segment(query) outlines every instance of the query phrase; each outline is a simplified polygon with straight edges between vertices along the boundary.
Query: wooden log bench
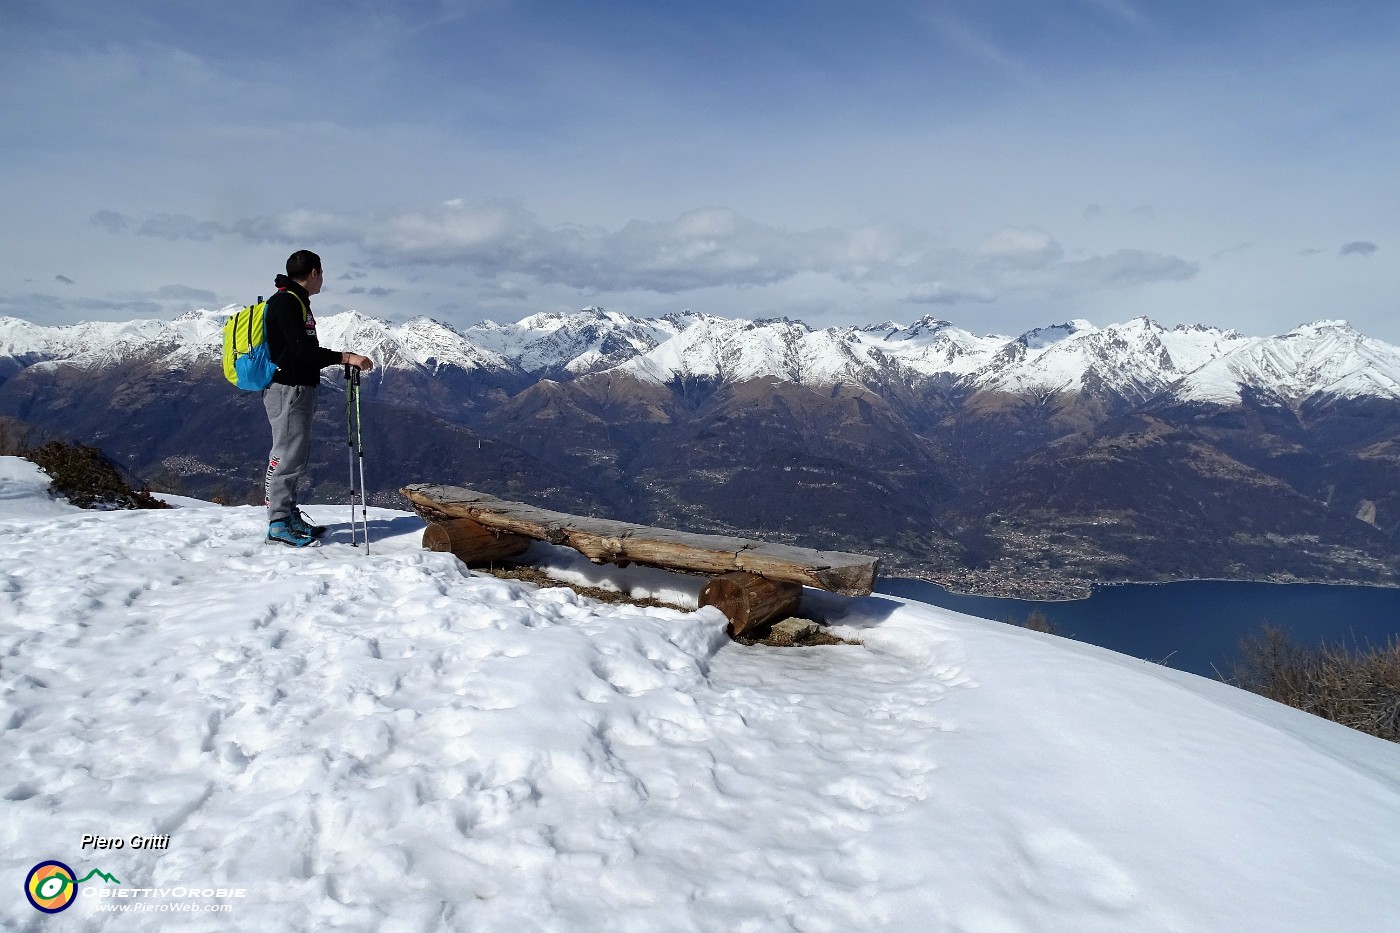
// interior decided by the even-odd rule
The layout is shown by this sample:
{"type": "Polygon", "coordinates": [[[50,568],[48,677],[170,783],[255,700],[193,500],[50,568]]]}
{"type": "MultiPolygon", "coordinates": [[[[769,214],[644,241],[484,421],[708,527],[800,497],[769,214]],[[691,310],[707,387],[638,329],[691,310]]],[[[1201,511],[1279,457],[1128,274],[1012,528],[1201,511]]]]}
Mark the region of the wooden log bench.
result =
{"type": "Polygon", "coordinates": [[[852,596],[871,594],[878,570],[878,559],[867,555],[810,549],[727,536],[698,534],[558,512],[510,501],[461,487],[418,483],[401,490],[428,524],[422,544],[430,550],[450,551],[470,567],[519,556],[536,540],[574,548],[596,563],[637,564],[712,576],[701,591],[700,606],[713,605],[728,618],[730,634],[738,636],[796,611],[804,585],[852,596]]]}

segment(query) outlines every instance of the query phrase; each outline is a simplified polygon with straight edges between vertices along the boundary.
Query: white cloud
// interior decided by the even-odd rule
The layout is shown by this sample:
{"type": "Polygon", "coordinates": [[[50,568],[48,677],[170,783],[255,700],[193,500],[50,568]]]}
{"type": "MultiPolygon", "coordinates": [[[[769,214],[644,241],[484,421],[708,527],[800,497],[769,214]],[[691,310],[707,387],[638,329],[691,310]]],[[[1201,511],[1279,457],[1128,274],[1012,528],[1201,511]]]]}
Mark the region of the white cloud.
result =
{"type": "Polygon", "coordinates": [[[1042,268],[1062,258],[1064,251],[1051,235],[1038,228],[1004,227],[981,243],[977,249],[978,255],[996,263],[1018,268],[1042,268]]]}
{"type": "Polygon", "coordinates": [[[917,285],[907,298],[910,303],[944,305],[950,306],[967,303],[990,303],[996,300],[994,296],[984,291],[957,288],[940,281],[917,285]]]}
{"type": "Polygon", "coordinates": [[[466,267],[482,276],[527,275],[542,283],[603,290],[640,290],[668,294],[708,287],[770,285],[810,271],[854,278],[894,262],[913,246],[914,233],[878,227],[790,231],[758,223],[724,207],[691,210],[670,221],[631,220],[615,231],[580,225],[548,225],[514,202],[491,202],[469,206],[455,199],[436,206],[373,212],[293,211],[225,226],[162,214],[137,224],[107,210],[93,221],[113,231],[130,225],[141,235],[203,239],[214,233],[235,234],[254,242],[276,242],[284,245],[331,244],[355,246],[369,265],[419,264],[466,267]]]}
{"type": "Polygon", "coordinates": [[[1132,286],[1167,281],[1183,281],[1194,277],[1199,271],[1199,264],[1176,257],[1132,249],[1121,249],[1105,255],[1064,263],[1062,268],[1070,275],[1084,278],[1088,287],[1107,286],[1111,287],[1132,286]]]}
{"type": "MultiPolygon", "coordinates": [[[[341,260],[347,278],[364,277],[355,267],[457,269],[473,274],[489,296],[524,296],[525,282],[601,295],[634,294],[672,295],[706,290],[769,287],[813,277],[919,304],[992,303],[1007,295],[1072,297],[1094,291],[1187,280],[1199,271],[1195,263],[1173,256],[1129,248],[1067,260],[1065,248],[1048,232],[1036,227],[1003,227],[968,251],[937,244],[929,234],[889,224],[790,230],[758,222],[722,206],[692,209],[668,221],[630,220],[613,231],[595,226],[546,224],[518,203],[501,201],[470,205],[456,199],[429,206],[377,211],[290,211],[225,225],[181,215],[158,214],[141,220],[105,210],[93,215],[93,223],[114,232],[197,241],[226,236],[288,248],[312,248],[324,255],[334,247],[353,254],[341,260]]],[[[327,257],[333,276],[337,263],[327,257]]]]}
{"type": "Polygon", "coordinates": [[[140,235],[172,240],[185,240],[208,241],[224,231],[220,224],[204,221],[200,221],[187,215],[165,214],[155,214],[144,220],[136,231],[140,235]]]}
{"type": "Polygon", "coordinates": [[[217,303],[219,299],[215,292],[205,289],[195,288],[178,284],[170,284],[161,287],[155,291],[154,296],[158,300],[181,302],[192,302],[201,303],[208,307],[217,303]]]}
{"type": "Polygon", "coordinates": [[[0,313],[20,317],[33,322],[43,324],[68,322],[71,314],[77,312],[83,320],[96,317],[117,319],[156,316],[166,313],[168,309],[158,301],[141,297],[115,298],[64,298],[44,293],[31,293],[15,296],[0,296],[0,313]]]}

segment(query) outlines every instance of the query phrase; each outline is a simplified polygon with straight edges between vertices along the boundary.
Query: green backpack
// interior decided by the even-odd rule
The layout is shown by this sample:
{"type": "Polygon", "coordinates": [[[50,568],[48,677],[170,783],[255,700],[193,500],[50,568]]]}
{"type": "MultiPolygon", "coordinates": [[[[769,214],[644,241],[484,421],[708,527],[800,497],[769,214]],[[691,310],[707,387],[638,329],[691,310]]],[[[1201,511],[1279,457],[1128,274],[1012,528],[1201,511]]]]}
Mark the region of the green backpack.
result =
{"type": "MultiPolygon", "coordinates": [[[[260,295],[258,302],[235,313],[227,321],[223,330],[223,366],[225,378],[238,388],[249,391],[263,391],[271,384],[277,368],[268,351],[265,328],[267,303],[260,295]]],[[[306,305],[295,292],[291,292],[302,306],[304,321],[307,315],[306,305]]]]}

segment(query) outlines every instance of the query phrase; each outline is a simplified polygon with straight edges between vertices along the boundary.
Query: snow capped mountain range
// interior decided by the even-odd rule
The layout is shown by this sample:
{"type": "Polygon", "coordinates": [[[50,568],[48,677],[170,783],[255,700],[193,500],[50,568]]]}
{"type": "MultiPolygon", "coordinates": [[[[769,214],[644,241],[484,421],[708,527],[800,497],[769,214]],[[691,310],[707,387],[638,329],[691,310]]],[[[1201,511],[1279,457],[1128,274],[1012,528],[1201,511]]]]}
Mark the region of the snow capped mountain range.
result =
{"type": "Polygon", "coordinates": [[[600,309],[587,309],[576,314],[544,313],[531,316],[512,324],[503,325],[485,321],[467,330],[462,336],[471,343],[490,349],[529,373],[560,372],[575,376],[608,369],[653,350],[688,328],[693,321],[690,315],[651,320],[642,320],[600,309]]]}
{"type": "MultiPolygon", "coordinates": [[[[935,381],[965,390],[1037,395],[1106,391],[1135,402],[1167,393],[1182,401],[1236,405],[1244,392],[1290,404],[1318,396],[1400,398],[1400,348],[1369,338],[1339,320],[1306,324],[1280,336],[1257,338],[1202,325],[1165,327],[1145,317],[1101,328],[1080,319],[1015,336],[979,335],[931,317],[913,323],[817,329],[789,319],[749,321],[688,312],[646,320],[591,307],[571,314],[545,313],[504,325],[486,321],[464,330],[424,317],[396,324],[350,312],[319,318],[322,343],[367,354],[387,370],[415,370],[430,375],[449,369],[565,380],[611,370],[661,385],[682,377],[735,382],[767,376],[814,387],[851,383],[935,381]]],[[[159,359],[174,368],[218,358],[223,322],[235,308],[191,311],[172,321],[96,322],[49,328],[12,318],[0,318],[0,376],[37,363],[60,361],[97,368],[135,357],[159,359]]]]}
{"type": "Polygon", "coordinates": [[[1398,348],[1360,334],[1343,321],[1322,321],[1300,327],[1280,337],[1242,341],[1232,352],[1215,356],[1190,372],[1174,389],[1181,399],[1227,405],[1238,402],[1244,388],[1288,402],[1317,395],[1345,398],[1372,396],[1400,399],[1400,370],[1396,366],[1398,348]]]}

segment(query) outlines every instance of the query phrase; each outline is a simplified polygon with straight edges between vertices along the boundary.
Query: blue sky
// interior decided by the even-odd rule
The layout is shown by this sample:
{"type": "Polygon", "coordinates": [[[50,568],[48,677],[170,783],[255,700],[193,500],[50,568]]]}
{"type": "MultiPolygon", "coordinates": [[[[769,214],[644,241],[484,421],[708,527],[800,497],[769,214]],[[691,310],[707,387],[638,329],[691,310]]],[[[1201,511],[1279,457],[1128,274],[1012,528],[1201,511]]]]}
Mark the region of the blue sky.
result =
{"type": "Polygon", "coordinates": [[[487,0],[85,4],[8,0],[0,9],[0,233],[0,312],[46,323],[156,316],[250,300],[268,291],[288,252],[305,246],[324,256],[329,283],[317,307],[404,319],[420,313],[461,325],[595,305],[644,316],[689,309],[745,317],[795,316],[817,326],[942,317],[979,332],[1011,333],[1080,316],[1102,325],[1146,314],[1166,324],[1204,322],[1267,335],[1319,318],[1344,318],[1377,337],[1400,343],[1400,11],[1394,2],[1149,2],[1118,0],[863,3],[785,0],[693,4],[487,0]]]}

